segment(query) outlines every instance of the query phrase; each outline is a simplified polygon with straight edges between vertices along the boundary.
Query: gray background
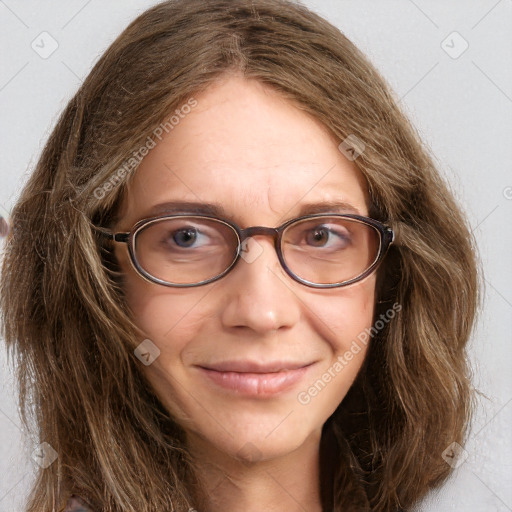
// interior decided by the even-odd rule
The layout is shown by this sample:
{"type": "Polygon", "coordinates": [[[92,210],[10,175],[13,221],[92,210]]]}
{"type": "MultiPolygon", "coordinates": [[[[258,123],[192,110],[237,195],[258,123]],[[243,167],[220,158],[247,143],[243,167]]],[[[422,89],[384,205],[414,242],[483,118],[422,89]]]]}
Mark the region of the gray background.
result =
{"type": "MultiPolygon", "coordinates": [[[[478,240],[485,271],[485,307],[472,340],[470,349],[475,375],[475,387],[484,393],[462,463],[448,484],[420,507],[421,511],[512,511],[511,459],[512,381],[511,375],[512,275],[510,270],[512,239],[509,222],[512,218],[512,0],[445,1],[437,0],[306,0],[306,4],[338,26],[373,62],[390,83],[405,110],[436,157],[440,167],[466,211],[478,240]]],[[[82,0],[36,1],[0,0],[0,107],[0,205],[9,212],[28,174],[32,170],[57,117],[103,51],[136,15],[157,2],[146,0],[82,0]],[[47,55],[53,44],[59,44],[53,54],[47,55]]],[[[15,405],[15,388],[4,350],[0,350],[0,511],[20,511],[37,463],[30,457],[36,447],[31,439],[24,439],[15,405]]]]}

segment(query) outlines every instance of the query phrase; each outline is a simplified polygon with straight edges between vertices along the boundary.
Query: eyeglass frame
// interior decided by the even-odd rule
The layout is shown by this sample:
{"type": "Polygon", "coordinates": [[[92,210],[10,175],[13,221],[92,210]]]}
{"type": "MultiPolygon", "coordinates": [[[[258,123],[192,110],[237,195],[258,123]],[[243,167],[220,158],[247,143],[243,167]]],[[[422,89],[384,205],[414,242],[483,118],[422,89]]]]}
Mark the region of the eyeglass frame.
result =
{"type": "Polygon", "coordinates": [[[277,227],[253,226],[245,228],[241,228],[233,222],[210,214],[198,214],[183,212],[176,212],[142,219],[135,223],[131,230],[126,232],[111,232],[99,226],[94,226],[98,232],[110,240],[127,244],[132,265],[137,273],[147,281],[169,287],[184,288],[201,286],[219,280],[231,271],[236,265],[240,259],[242,245],[245,240],[256,235],[272,236],[274,243],[274,247],[281,265],[287,274],[294,280],[309,287],[318,288],[335,288],[348,286],[362,280],[375,271],[384,258],[395,239],[395,233],[391,227],[375,219],[361,215],[333,213],[329,212],[305,215],[289,220],[277,227]],[[215,277],[195,283],[169,283],[150,274],[141,266],[135,254],[135,239],[138,232],[149,225],[160,221],[180,217],[204,218],[221,222],[231,228],[237,235],[238,243],[236,256],[228,268],[215,277]],[[368,269],[358,276],[340,283],[330,283],[324,284],[310,282],[294,274],[285,262],[282,252],[282,235],[289,226],[300,221],[320,217],[337,217],[357,221],[375,228],[380,235],[379,244],[379,250],[375,259],[368,269]]]}

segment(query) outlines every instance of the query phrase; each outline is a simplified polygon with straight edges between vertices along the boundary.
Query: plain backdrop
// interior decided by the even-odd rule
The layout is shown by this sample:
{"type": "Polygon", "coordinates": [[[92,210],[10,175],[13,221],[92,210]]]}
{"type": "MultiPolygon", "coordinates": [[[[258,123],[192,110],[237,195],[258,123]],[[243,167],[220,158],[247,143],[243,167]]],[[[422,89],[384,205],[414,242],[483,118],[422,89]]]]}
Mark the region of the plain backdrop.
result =
{"type": "MultiPolygon", "coordinates": [[[[405,111],[436,158],[440,168],[467,213],[478,242],[484,268],[485,305],[470,345],[475,387],[483,393],[463,462],[456,470],[451,481],[418,508],[423,512],[465,511],[512,511],[511,463],[512,387],[511,367],[512,353],[512,228],[512,48],[512,0],[380,0],[308,0],[303,2],[337,26],[370,58],[390,84],[405,111]]],[[[8,213],[61,112],[101,54],[133,18],[156,2],[149,0],[23,0],[0,0],[0,206],[8,213]]],[[[0,512],[20,512],[37,464],[31,457],[36,445],[22,431],[16,408],[14,383],[3,345],[0,353],[0,512]]]]}

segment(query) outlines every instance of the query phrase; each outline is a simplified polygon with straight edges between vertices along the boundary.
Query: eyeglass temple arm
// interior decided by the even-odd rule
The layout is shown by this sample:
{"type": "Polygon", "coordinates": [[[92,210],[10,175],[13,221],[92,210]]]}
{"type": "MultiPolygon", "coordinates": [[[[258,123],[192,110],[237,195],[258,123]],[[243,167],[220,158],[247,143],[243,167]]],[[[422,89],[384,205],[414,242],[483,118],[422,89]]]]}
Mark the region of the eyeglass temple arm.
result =
{"type": "Polygon", "coordinates": [[[392,229],[388,227],[385,229],[386,236],[388,239],[388,245],[392,245],[395,241],[395,231],[392,229]]]}
{"type": "Polygon", "coordinates": [[[95,230],[101,235],[109,239],[110,240],[118,242],[124,242],[124,243],[128,242],[129,237],[129,233],[125,232],[119,233],[113,233],[103,228],[97,227],[99,226],[94,226],[95,230]]]}

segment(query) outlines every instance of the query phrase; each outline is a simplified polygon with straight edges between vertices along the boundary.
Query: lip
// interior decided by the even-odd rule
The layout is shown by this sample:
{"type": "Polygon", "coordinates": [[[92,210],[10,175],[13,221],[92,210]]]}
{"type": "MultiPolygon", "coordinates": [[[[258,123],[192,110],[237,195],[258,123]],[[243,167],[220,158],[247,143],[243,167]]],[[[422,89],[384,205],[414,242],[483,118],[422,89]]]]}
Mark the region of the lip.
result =
{"type": "Polygon", "coordinates": [[[213,365],[203,366],[197,366],[198,370],[211,382],[222,388],[240,395],[256,397],[266,397],[286,391],[301,381],[310,368],[315,363],[307,363],[275,362],[263,364],[247,361],[228,361],[213,365]]]}
{"type": "Polygon", "coordinates": [[[264,363],[247,360],[242,360],[238,361],[235,360],[231,361],[224,361],[219,363],[198,365],[203,368],[220,372],[256,373],[273,373],[285,370],[296,370],[307,366],[312,363],[285,361],[276,361],[264,363]]]}

